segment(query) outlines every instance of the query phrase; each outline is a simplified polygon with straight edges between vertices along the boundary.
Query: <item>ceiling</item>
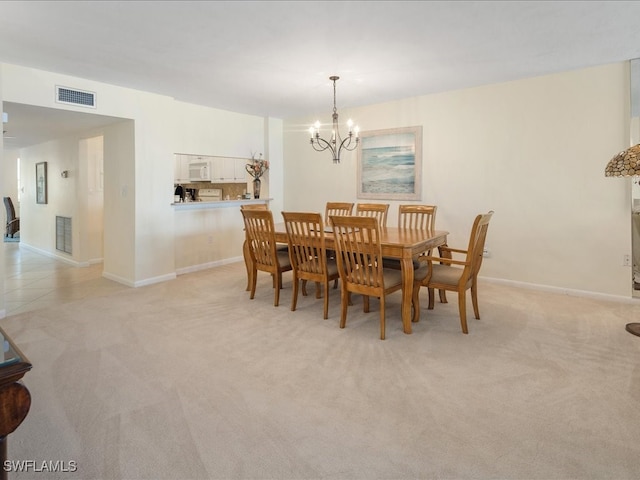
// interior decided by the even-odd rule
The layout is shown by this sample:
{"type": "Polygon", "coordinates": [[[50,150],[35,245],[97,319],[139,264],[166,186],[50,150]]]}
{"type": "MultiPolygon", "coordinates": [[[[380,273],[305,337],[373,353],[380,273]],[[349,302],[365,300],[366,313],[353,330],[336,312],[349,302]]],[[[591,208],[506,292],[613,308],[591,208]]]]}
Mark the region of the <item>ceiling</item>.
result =
{"type": "MultiPolygon", "coordinates": [[[[177,100],[247,114],[314,121],[319,113],[330,117],[334,97],[329,75],[340,75],[337,85],[338,110],[440,92],[496,83],[640,58],[640,2],[628,1],[378,1],[0,1],[0,61],[169,96],[177,100]]],[[[5,128],[12,139],[5,138],[5,148],[22,146],[46,137],[56,138],[55,128],[80,128],[90,114],[57,119],[57,109],[47,113],[47,122],[36,122],[32,115],[41,115],[39,108],[23,112],[21,105],[14,104],[5,128]],[[18,118],[24,127],[16,126],[18,118]]],[[[100,117],[93,120],[111,122],[115,119],[100,117]]]]}

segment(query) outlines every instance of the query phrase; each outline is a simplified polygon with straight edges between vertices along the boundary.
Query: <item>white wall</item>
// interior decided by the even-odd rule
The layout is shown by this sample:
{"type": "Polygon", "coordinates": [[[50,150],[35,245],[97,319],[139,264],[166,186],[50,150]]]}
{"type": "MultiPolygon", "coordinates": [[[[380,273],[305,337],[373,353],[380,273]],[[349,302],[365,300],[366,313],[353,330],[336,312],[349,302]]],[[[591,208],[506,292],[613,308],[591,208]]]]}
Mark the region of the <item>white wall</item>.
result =
{"type": "MultiPolygon", "coordinates": [[[[493,256],[484,262],[482,275],[512,281],[608,295],[631,296],[630,267],[622,267],[622,255],[631,253],[630,181],[604,178],[604,167],[613,154],[629,145],[629,69],[628,62],[514,82],[414,98],[338,112],[342,119],[353,118],[364,131],[415,125],[423,125],[423,172],[422,203],[438,204],[438,227],[451,231],[449,244],[466,245],[469,229],[476,213],[495,210],[487,242],[493,256]]],[[[245,157],[253,151],[269,152],[269,196],[274,197],[273,210],[290,209],[323,211],[326,200],[356,200],[356,152],[345,154],[340,165],[333,165],[327,153],[314,152],[309,145],[307,127],[317,118],[330,120],[330,97],[326,111],[284,122],[185,104],[166,97],[2,63],[0,73],[1,100],[57,108],[52,95],[57,84],[98,93],[98,114],[129,119],[104,130],[105,210],[105,272],[114,279],[137,286],[175,276],[174,247],[173,152],[245,157]]],[[[396,222],[397,202],[391,202],[390,224],[396,222]]],[[[84,108],[63,107],[88,113],[84,108]]],[[[0,294],[0,311],[4,300],[0,294]]]]}
{"type": "MultiPolygon", "coordinates": [[[[514,282],[553,287],[563,290],[629,297],[631,293],[631,270],[622,266],[623,255],[631,253],[629,181],[604,177],[604,166],[613,155],[629,145],[629,63],[620,63],[600,67],[489,86],[413,98],[339,112],[341,120],[351,118],[365,131],[419,125],[423,125],[423,178],[421,203],[438,205],[437,227],[450,231],[449,244],[466,248],[469,230],[476,214],[490,210],[495,211],[486,241],[492,256],[483,263],[481,275],[514,282]]],[[[311,117],[286,121],[284,128],[284,173],[285,209],[323,211],[326,200],[356,201],[357,153],[346,154],[340,165],[333,165],[329,153],[312,151],[306,129],[316,118],[311,117]]],[[[391,202],[389,224],[397,223],[397,204],[391,202]]],[[[321,121],[330,122],[330,97],[325,111],[318,114],[321,121]]]]}
{"type": "Polygon", "coordinates": [[[173,200],[173,156],[174,152],[229,156],[249,156],[252,151],[265,151],[264,118],[182,103],[167,97],[105,84],[98,82],[0,63],[2,92],[0,100],[122,118],[124,122],[104,129],[105,217],[105,238],[104,261],[105,276],[126,284],[138,286],[175,277],[174,248],[174,212],[170,205],[173,200]],[[55,84],[97,93],[97,107],[94,112],[78,107],[57,104],[54,100],[55,84]]]}

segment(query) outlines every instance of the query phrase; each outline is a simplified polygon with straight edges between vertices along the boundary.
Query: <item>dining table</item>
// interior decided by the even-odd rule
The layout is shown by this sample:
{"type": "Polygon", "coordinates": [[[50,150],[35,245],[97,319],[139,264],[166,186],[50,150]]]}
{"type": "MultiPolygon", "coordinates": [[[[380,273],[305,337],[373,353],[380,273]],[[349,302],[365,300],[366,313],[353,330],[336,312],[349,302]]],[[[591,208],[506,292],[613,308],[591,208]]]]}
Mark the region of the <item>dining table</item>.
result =
{"type": "MultiPolygon", "coordinates": [[[[399,260],[402,274],[402,311],[401,315],[404,334],[412,334],[412,295],[414,276],[414,269],[413,260],[421,254],[446,244],[449,231],[390,227],[381,227],[380,232],[380,239],[382,256],[399,260]]],[[[285,223],[277,223],[274,225],[276,242],[284,244],[288,243],[285,223]]],[[[336,249],[332,228],[326,225],[325,230],[325,240],[326,248],[330,250],[336,249]]],[[[245,253],[245,261],[250,261],[250,256],[245,253]]]]}

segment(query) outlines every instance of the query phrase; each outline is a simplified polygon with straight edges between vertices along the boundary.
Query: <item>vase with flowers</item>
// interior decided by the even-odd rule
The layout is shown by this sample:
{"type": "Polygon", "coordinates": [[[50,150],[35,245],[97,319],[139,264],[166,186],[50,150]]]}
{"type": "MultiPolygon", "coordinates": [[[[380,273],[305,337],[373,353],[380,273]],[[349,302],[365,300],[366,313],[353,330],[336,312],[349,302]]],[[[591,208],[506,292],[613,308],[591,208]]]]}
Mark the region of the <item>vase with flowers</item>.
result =
{"type": "Polygon", "coordinates": [[[269,168],[269,164],[268,160],[263,160],[261,152],[258,159],[255,158],[255,153],[252,153],[251,162],[245,165],[246,170],[253,178],[253,184],[254,198],[259,200],[260,196],[261,181],[260,179],[263,175],[269,168]]]}

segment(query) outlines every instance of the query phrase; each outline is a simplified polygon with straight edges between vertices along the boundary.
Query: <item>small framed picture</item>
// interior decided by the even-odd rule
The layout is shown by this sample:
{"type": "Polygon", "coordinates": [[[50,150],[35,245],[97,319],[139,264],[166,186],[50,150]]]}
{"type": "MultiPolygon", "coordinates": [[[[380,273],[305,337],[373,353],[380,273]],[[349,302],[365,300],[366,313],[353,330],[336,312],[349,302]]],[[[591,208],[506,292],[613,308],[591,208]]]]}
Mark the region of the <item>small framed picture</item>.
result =
{"type": "Polygon", "coordinates": [[[47,204],[47,162],[41,162],[36,164],[36,204],[47,204]]]}

